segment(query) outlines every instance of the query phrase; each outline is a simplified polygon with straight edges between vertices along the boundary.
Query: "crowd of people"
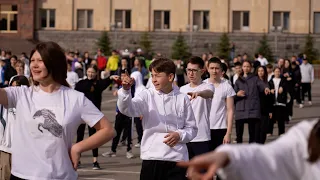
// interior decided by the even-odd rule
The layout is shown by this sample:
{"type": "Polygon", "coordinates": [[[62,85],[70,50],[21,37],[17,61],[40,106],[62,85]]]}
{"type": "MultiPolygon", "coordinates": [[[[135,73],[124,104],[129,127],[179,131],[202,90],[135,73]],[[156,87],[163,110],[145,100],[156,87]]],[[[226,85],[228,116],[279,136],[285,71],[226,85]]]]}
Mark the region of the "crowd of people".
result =
{"type": "MultiPolygon", "coordinates": [[[[133,123],[138,135],[135,147],[140,148],[140,156],[142,160],[141,179],[186,179],[186,177],[209,175],[213,177],[216,170],[207,172],[204,166],[200,169],[188,170],[181,166],[197,166],[201,160],[195,156],[218,150],[224,158],[220,167],[224,167],[227,161],[238,160],[230,158],[231,151],[228,146],[220,146],[234,142],[239,144],[243,143],[244,125],[248,123],[249,143],[264,144],[268,136],[273,136],[274,123],[278,124],[279,136],[285,134],[285,123],[289,123],[293,115],[293,106],[304,107],[306,94],[308,98],[308,105],[312,105],[311,88],[314,81],[314,69],[305,55],[300,58],[293,56],[289,59],[278,58],[276,65],[271,63],[261,54],[255,55],[255,60],[249,60],[247,54],[239,55],[230,61],[223,57],[217,57],[212,53],[204,54],[200,57],[192,56],[185,61],[168,59],[157,53],[154,57],[145,55],[140,48],[131,53],[123,53],[116,50],[107,58],[99,48],[92,59],[89,52],[64,52],[55,42],[39,43],[29,55],[22,53],[19,58],[8,51],[1,50],[0,79],[0,88],[1,120],[3,133],[0,158],[6,157],[6,161],[2,161],[2,179],[26,179],[49,178],[75,179],[77,176],[74,170],[81,166],[80,157],[82,152],[92,149],[94,170],[101,169],[98,160],[98,147],[112,139],[112,145],[110,151],[101,154],[105,157],[116,157],[118,144],[127,146],[126,158],[130,159],[135,156],[132,152],[133,123]],[[102,93],[106,90],[113,91],[114,96],[118,96],[114,130],[101,112],[102,93]],[[236,139],[231,139],[232,127],[235,121],[236,139]],[[89,138],[84,139],[86,124],[88,124],[89,138]],[[29,172],[25,167],[39,168],[36,172],[29,172]],[[188,163],[177,165],[179,161],[186,161],[196,159],[188,163]],[[76,144],[72,145],[72,139],[77,136],[76,144]],[[20,150],[28,146],[25,151],[20,150]]],[[[241,152],[247,150],[259,154],[261,149],[247,148],[239,148],[241,152]]],[[[218,173],[217,179],[223,177],[225,173],[218,173]]],[[[215,153],[211,159],[218,158],[215,153]]]]}

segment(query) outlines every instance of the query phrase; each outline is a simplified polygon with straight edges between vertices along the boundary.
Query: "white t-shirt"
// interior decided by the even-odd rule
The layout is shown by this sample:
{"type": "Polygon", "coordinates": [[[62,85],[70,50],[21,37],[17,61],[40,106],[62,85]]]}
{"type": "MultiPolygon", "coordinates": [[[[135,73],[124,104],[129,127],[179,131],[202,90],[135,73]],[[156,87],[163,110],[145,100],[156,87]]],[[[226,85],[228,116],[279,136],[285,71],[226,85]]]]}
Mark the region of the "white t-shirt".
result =
{"type": "Polygon", "coordinates": [[[258,62],[259,61],[261,66],[266,66],[268,64],[268,60],[264,57],[260,58],[258,58],[258,62]]]}
{"type": "Polygon", "coordinates": [[[79,80],[78,74],[72,71],[69,72],[68,70],[67,75],[67,79],[66,79],[68,83],[71,87],[72,88],[74,89],[76,84],[79,80]]]}
{"type": "Polygon", "coordinates": [[[76,180],[78,175],[74,169],[70,159],[69,154],[78,127],[83,121],[92,127],[104,116],[83,94],[65,86],[61,86],[60,89],[52,93],[47,93],[43,91],[37,86],[26,87],[25,85],[20,87],[13,87],[5,88],[8,98],[8,108],[16,108],[16,119],[14,129],[14,135],[12,138],[12,169],[11,173],[15,176],[25,179],[47,180],[56,179],[61,179],[76,180]]]}
{"type": "MultiPolygon", "coordinates": [[[[210,129],[227,129],[227,106],[226,102],[227,98],[235,96],[236,94],[234,90],[227,80],[222,80],[218,87],[215,87],[215,93],[212,102],[210,113],[210,129]]],[[[209,83],[209,79],[205,79],[204,82],[209,83]]]]}
{"type": "MultiPolygon", "coordinates": [[[[197,97],[196,99],[191,100],[192,109],[193,109],[196,120],[196,124],[198,128],[197,136],[190,142],[202,142],[211,140],[210,131],[210,122],[209,118],[211,105],[211,99],[205,99],[201,97],[197,97]]],[[[186,94],[189,92],[197,92],[206,90],[210,90],[214,92],[214,86],[211,84],[205,83],[203,83],[196,87],[191,87],[190,84],[185,85],[180,88],[180,92],[186,94]]]]}

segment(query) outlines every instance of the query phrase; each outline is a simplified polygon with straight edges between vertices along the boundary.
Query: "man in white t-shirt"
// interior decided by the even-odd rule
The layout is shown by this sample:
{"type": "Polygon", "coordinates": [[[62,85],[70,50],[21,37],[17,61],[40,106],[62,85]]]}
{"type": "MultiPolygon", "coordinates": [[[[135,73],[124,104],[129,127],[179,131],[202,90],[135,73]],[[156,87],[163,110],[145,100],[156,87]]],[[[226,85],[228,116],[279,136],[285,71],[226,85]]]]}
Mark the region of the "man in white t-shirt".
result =
{"type": "Polygon", "coordinates": [[[78,84],[79,79],[78,74],[75,72],[73,72],[71,66],[72,68],[71,62],[68,62],[67,67],[68,67],[67,71],[68,69],[67,74],[67,79],[66,79],[71,88],[74,89],[76,84],[77,82],[78,84]]]}
{"type": "Polygon", "coordinates": [[[261,66],[267,66],[265,65],[269,64],[267,59],[261,54],[259,53],[258,61],[259,61],[261,66]]]}
{"type": "Polygon", "coordinates": [[[223,143],[230,143],[231,139],[232,126],[233,122],[232,122],[234,114],[234,101],[233,96],[235,96],[235,93],[231,85],[225,80],[221,80],[221,61],[217,58],[211,58],[208,63],[208,71],[210,74],[210,78],[205,80],[204,82],[213,84],[215,89],[215,93],[212,101],[210,113],[210,118],[211,140],[211,146],[213,150],[223,143]]]}
{"type": "Polygon", "coordinates": [[[205,71],[204,68],[204,61],[199,57],[191,57],[187,64],[187,76],[190,83],[180,88],[180,92],[188,94],[191,101],[192,108],[194,112],[196,120],[196,124],[198,128],[197,136],[190,142],[187,145],[189,155],[189,159],[192,159],[193,157],[210,151],[210,125],[209,116],[211,105],[211,101],[214,92],[214,88],[212,84],[202,82],[201,77],[205,71]]]}

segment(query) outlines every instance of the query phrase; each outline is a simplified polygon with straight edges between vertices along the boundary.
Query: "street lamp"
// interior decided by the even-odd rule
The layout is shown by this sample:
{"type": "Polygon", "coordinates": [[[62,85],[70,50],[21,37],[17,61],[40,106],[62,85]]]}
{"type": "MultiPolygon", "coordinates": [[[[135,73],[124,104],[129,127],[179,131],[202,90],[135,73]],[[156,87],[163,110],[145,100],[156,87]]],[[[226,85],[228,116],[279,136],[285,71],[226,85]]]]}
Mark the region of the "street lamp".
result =
{"type": "Polygon", "coordinates": [[[115,49],[117,49],[117,30],[122,28],[122,22],[118,22],[115,24],[112,23],[110,26],[111,26],[111,31],[114,31],[115,33],[114,32],[115,36],[115,49]]]}
{"type": "Polygon", "coordinates": [[[187,26],[186,24],[186,30],[189,31],[189,42],[191,54],[192,54],[192,46],[193,36],[193,32],[198,31],[198,25],[194,25],[192,26],[188,24],[187,26]]]}
{"type": "Polygon", "coordinates": [[[283,28],[280,26],[272,26],[270,30],[275,36],[274,45],[275,43],[275,55],[277,59],[278,47],[278,35],[282,33],[283,28]]]}

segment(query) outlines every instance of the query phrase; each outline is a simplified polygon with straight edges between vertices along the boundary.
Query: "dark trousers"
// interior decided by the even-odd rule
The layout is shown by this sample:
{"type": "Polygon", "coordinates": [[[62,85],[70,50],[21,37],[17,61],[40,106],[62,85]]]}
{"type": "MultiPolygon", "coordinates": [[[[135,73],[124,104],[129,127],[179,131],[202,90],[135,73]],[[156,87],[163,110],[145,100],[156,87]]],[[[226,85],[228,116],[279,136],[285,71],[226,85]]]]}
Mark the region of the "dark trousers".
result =
{"type": "MultiPolygon", "coordinates": [[[[135,124],[138,137],[137,136],[138,142],[139,143],[141,143],[142,138],[143,134],[143,129],[141,120],[142,121],[141,119],[140,121],[140,117],[135,117],[134,120],[135,124]]],[[[124,142],[127,138],[127,134],[124,133],[121,139],[121,142],[124,142]]]]}
{"type": "MultiPolygon", "coordinates": [[[[77,143],[83,140],[84,138],[84,136],[86,124],[82,124],[78,127],[77,134],[77,143]]],[[[94,128],[90,128],[92,127],[88,126],[89,132],[89,136],[92,136],[95,132],[96,134],[96,129],[94,128]]],[[[93,156],[94,157],[98,157],[98,148],[92,150],[93,156]]]]}
{"type": "Polygon", "coordinates": [[[136,127],[136,129],[138,136],[138,143],[141,143],[142,138],[143,134],[142,119],[141,121],[140,117],[135,117],[134,119],[136,127]]]}
{"type": "Polygon", "coordinates": [[[10,180],[26,180],[15,176],[11,174],[10,180]]]}
{"type": "Polygon", "coordinates": [[[248,123],[249,135],[249,143],[253,143],[257,141],[259,132],[259,130],[257,129],[260,125],[260,119],[252,118],[248,119],[242,119],[236,120],[236,129],[237,143],[241,143],[243,142],[243,138],[244,124],[247,123],[248,123]]]}
{"type": "Polygon", "coordinates": [[[302,101],[304,101],[305,97],[305,93],[308,93],[308,100],[311,101],[312,101],[311,96],[311,83],[303,83],[301,84],[302,90],[302,101]]]}
{"type": "Polygon", "coordinates": [[[119,112],[118,113],[116,116],[115,125],[115,129],[117,134],[116,137],[113,138],[111,150],[115,153],[120,139],[121,134],[122,130],[124,134],[127,133],[126,135],[127,137],[127,152],[132,150],[131,149],[132,140],[131,133],[132,119],[129,117],[119,112]],[[127,131],[124,130],[127,129],[127,131]]]}
{"type": "Polygon", "coordinates": [[[295,89],[295,96],[294,96],[298,104],[301,104],[301,86],[299,85],[300,86],[296,86],[295,89]]]}
{"type": "Polygon", "coordinates": [[[211,139],[210,143],[211,147],[211,151],[215,150],[217,147],[223,144],[223,140],[225,135],[226,135],[227,129],[211,129],[210,131],[211,135],[211,139]]]}
{"type": "Polygon", "coordinates": [[[140,176],[140,180],[187,180],[186,173],[186,168],[183,168],[176,165],[176,162],[165,161],[153,160],[143,160],[142,163],[141,171],[140,176]]]}
{"type": "Polygon", "coordinates": [[[261,120],[258,134],[259,134],[258,138],[256,142],[262,144],[264,144],[266,140],[266,134],[268,133],[269,127],[269,116],[267,115],[262,115],[261,118],[261,120]]]}
{"type": "Polygon", "coordinates": [[[288,116],[293,116],[293,103],[294,93],[292,92],[290,92],[291,99],[290,100],[286,105],[286,109],[288,114],[288,116]]]}
{"type": "Polygon", "coordinates": [[[209,152],[211,148],[210,147],[210,141],[205,141],[203,142],[191,142],[187,143],[187,145],[189,157],[190,160],[194,157],[198,155],[203,154],[209,152]]]}
{"type": "Polygon", "coordinates": [[[272,118],[272,122],[270,123],[269,132],[271,134],[273,134],[273,127],[275,122],[277,121],[278,123],[278,134],[280,135],[285,133],[285,123],[288,119],[288,115],[286,110],[287,110],[285,106],[274,106],[273,116],[272,118]]]}

